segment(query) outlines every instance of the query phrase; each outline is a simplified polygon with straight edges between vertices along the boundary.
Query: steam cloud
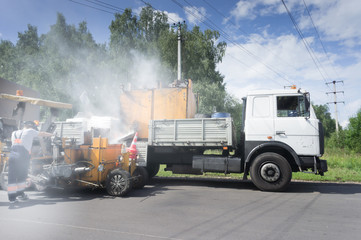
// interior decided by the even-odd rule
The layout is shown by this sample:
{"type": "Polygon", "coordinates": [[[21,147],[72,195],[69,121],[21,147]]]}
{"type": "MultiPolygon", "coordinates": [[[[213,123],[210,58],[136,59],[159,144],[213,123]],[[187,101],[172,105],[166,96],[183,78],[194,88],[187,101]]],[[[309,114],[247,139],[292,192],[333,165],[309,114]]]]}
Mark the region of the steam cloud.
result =
{"type": "Polygon", "coordinates": [[[94,53],[81,50],[76,53],[67,52],[67,46],[60,46],[62,54],[75,57],[73,61],[77,64],[72,66],[72,70],[65,76],[56,81],[58,84],[54,86],[60,89],[66,89],[65,93],[70,96],[75,106],[76,111],[82,112],[75,117],[88,118],[88,123],[92,117],[110,117],[114,120],[120,120],[116,128],[113,123],[112,136],[115,138],[128,134],[130,130],[125,127],[122,119],[127,116],[121,116],[120,101],[120,96],[125,90],[134,89],[150,89],[155,88],[161,84],[165,85],[173,80],[171,76],[171,72],[162,65],[159,59],[156,55],[148,56],[135,50],[130,51],[132,58],[130,60],[118,55],[116,59],[110,59],[109,56],[99,57],[95,57],[94,53]],[[117,66],[113,63],[115,62],[120,64],[117,66]],[[124,68],[123,64],[129,67],[124,68]]]}

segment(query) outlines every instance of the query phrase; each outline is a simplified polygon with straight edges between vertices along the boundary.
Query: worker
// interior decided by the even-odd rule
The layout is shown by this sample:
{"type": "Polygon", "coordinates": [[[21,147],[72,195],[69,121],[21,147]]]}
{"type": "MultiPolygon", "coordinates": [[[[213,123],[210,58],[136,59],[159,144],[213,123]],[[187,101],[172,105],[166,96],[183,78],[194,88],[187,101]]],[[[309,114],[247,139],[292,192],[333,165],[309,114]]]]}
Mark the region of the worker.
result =
{"type": "Polygon", "coordinates": [[[28,200],[28,197],[25,193],[27,174],[28,176],[28,170],[30,163],[30,156],[33,140],[36,136],[47,137],[53,136],[51,133],[43,132],[38,132],[36,125],[33,121],[25,121],[23,129],[15,131],[12,134],[11,141],[12,139],[12,145],[9,157],[8,164],[8,197],[11,204],[17,201],[17,199],[22,200],[28,200]]]}

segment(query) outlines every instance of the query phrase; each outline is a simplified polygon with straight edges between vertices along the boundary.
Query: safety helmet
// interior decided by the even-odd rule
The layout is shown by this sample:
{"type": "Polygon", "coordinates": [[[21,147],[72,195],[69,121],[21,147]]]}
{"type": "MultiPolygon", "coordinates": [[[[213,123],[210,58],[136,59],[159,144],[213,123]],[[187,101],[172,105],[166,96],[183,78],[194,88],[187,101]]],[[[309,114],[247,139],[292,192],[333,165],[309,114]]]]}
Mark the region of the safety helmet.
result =
{"type": "Polygon", "coordinates": [[[35,123],[36,122],[30,121],[25,121],[24,124],[25,127],[30,128],[37,129],[37,127],[35,123]]]}

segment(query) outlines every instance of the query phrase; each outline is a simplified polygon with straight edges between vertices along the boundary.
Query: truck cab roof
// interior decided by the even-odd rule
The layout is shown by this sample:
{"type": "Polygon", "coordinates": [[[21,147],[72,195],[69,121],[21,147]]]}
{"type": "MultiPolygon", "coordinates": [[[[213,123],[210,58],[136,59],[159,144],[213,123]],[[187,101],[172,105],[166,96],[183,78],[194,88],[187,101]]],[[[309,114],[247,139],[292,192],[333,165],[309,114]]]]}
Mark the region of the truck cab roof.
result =
{"type": "Polygon", "coordinates": [[[257,90],[248,92],[247,96],[262,95],[271,95],[288,94],[303,94],[307,92],[306,90],[302,89],[279,89],[277,90],[257,90]]]}

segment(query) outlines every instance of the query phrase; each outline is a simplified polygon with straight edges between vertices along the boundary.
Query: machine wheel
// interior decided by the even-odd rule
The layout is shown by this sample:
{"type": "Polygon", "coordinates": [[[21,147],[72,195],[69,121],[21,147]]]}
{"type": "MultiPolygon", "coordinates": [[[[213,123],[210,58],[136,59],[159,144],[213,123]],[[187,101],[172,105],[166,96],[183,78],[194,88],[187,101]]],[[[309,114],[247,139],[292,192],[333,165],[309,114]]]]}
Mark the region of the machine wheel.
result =
{"type": "Polygon", "coordinates": [[[158,172],[160,168],[160,165],[158,164],[149,164],[146,168],[146,169],[148,173],[149,178],[153,178],[158,172]]]}
{"type": "Polygon", "coordinates": [[[282,191],[286,189],[292,177],[292,170],[287,160],[282,156],[278,154],[269,152],[267,153],[263,153],[256,157],[251,166],[250,171],[252,181],[260,190],[267,191],[282,191]]]}
{"type": "Polygon", "coordinates": [[[147,184],[148,180],[148,174],[147,170],[143,167],[137,167],[134,172],[132,178],[133,176],[133,188],[137,189],[141,189],[142,188],[147,184]]]}
{"type": "Polygon", "coordinates": [[[131,190],[132,186],[131,177],[130,173],[125,171],[121,169],[113,169],[108,175],[106,183],[106,188],[109,195],[116,196],[124,196],[131,190]]]}

